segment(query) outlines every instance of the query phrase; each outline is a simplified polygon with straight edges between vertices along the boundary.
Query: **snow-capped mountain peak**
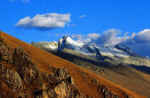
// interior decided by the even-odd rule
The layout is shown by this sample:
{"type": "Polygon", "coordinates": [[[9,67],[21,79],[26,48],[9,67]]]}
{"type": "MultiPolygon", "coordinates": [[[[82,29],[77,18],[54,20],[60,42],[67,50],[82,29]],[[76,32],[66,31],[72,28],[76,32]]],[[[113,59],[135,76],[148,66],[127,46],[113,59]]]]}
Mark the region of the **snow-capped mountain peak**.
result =
{"type": "Polygon", "coordinates": [[[74,40],[71,37],[67,36],[63,36],[58,42],[54,42],[44,43],[43,44],[39,43],[41,46],[42,47],[47,48],[49,50],[58,50],[62,51],[64,48],[73,50],[78,52],[81,53],[89,55],[97,54],[101,55],[101,54],[105,56],[110,56],[121,57],[136,56],[135,53],[133,53],[130,49],[130,48],[120,45],[112,46],[106,46],[95,43],[85,43],[74,40]]]}
{"type": "Polygon", "coordinates": [[[58,48],[60,49],[67,48],[74,49],[77,48],[75,49],[83,47],[84,43],[80,42],[78,42],[72,39],[71,37],[67,36],[63,36],[63,38],[61,38],[58,42],[58,48]]]}

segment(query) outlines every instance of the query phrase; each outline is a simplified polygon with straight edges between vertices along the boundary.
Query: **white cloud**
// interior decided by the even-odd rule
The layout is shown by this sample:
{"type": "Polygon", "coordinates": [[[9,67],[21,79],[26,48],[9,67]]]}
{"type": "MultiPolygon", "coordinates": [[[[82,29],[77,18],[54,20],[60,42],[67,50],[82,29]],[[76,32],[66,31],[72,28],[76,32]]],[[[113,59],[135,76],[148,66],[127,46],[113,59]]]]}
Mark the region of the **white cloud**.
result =
{"type": "Polygon", "coordinates": [[[136,41],[139,41],[143,43],[143,42],[147,43],[148,42],[149,44],[150,40],[150,29],[144,29],[144,30],[138,33],[134,38],[136,41]]]}
{"type": "Polygon", "coordinates": [[[125,32],[121,32],[120,30],[114,29],[111,29],[107,30],[102,33],[89,33],[85,35],[81,34],[76,34],[72,35],[72,39],[73,38],[79,42],[88,43],[88,44],[93,43],[100,46],[109,46],[107,45],[111,46],[114,46],[118,44],[123,44],[132,49],[132,51],[133,51],[138,54],[142,56],[149,56],[150,58],[150,29],[145,29],[139,32],[135,33],[125,32]]]}
{"type": "Polygon", "coordinates": [[[79,42],[88,43],[92,41],[90,40],[95,40],[96,39],[101,35],[97,33],[89,33],[85,35],[81,34],[74,34],[70,36],[75,40],[79,42]]]}
{"type": "MultiPolygon", "coordinates": [[[[79,41],[79,40],[86,43],[96,43],[98,45],[105,46],[109,46],[107,45],[112,46],[113,46],[120,43],[125,41],[131,37],[127,35],[130,33],[127,32],[123,34],[122,33],[120,30],[116,29],[109,29],[105,31],[102,33],[89,33],[85,35],[80,34],[76,34],[72,35],[72,39],[73,37],[74,39],[79,41]]],[[[133,37],[133,34],[132,35],[133,37]]]]}
{"type": "Polygon", "coordinates": [[[150,29],[144,29],[144,30],[137,33],[133,33],[125,42],[127,44],[143,44],[147,43],[150,44],[150,29]]]}
{"type": "Polygon", "coordinates": [[[57,28],[61,28],[65,27],[65,26],[69,21],[70,23],[70,16],[72,15],[68,14],[63,14],[53,13],[49,13],[47,14],[37,14],[36,16],[32,17],[32,18],[28,16],[23,18],[24,19],[20,19],[18,23],[16,25],[17,27],[21,27],[27,29],[36,28],[34,29],[45,30],[49,30],[57,28]]]}
{"type": "Polygon", "coordinates": [[[127,46],[140,55],[145,56],[150,56],[150,29],[144,29],[144,30],[139,32],[135,34],[134,32],[133,35],[125,41],[121,43],[126,45],[127,45],[127,46]]]}
{"type": "Polygon", "coordinates": [[[124,41],[129,38],[128,37],[125,33],[124,36],[121,36],[121,32],[122,33],[120,30],[114,29],[110,29],[105,31],[100,35],[96,36],[98,37],[93,37],[96,39],[92,39],[91,42],[92,43],[96,43],[98,45],[105,46],[109,46],[107,45],[112,46],[113,46],[122,42],[123,41],[124,41]]]}

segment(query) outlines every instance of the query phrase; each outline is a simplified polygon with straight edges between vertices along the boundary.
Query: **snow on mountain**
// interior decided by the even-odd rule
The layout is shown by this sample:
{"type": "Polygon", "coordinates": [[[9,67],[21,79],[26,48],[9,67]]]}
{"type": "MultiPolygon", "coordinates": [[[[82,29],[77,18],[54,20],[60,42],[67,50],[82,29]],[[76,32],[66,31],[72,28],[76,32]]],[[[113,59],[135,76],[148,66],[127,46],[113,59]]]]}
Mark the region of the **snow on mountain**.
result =
{"type": "Polygon", "coordinates": [[[134,53],[132,49],[125,45],[121,44],[117,44],[116,46],[115,44],[115,48],[116,48],[123,51],[132,56],[139,56],[135,53],[134,53]]]}
{"type": "Polygon", "coordinates": [[[65,48],[71,49],[79,52],[85,54],[89,55],[92,54],[97,54],[101,53],[102,55],[111,56],[124,57],[128,57],[130,54],[129,55],[127,51],[122,51],[124,50],[111,46],[107,46],[107,47],[103,45],[102,46],[98,45],[95,43],[87,43],[79,42],[74,40],[70,37],[69,36],[65,36],[59,40],[58,44],[58,48],[61,50],[65,48]]]}
{"type": "Polygon", "coordinates": [[[43,48],[49,50],[57,50],[58,46],[57,42],[53,41],[55,42],[43,42],[33,43],[31,44],[40,48],[43,48]]]}
{"type": "Polygon", "coordinates": [[[57,49],[61,51],[62,50],[65,48],[73,50],[81,53],[85,55],[99,54],[100,55],[108,56],[123,57],[136,56],[135,53],[134,53],[127,47],[122,45],[110,46],[100,45],[96,43],[85,43],[74,40],[70,37],[69,36],[65,36],[63,37],[57,42],[44,42],[34,43],[34,45],[40,47],[50,50],[57,50],[57,49]]]}
{"type": "Polygon", "coordinates": [[[58,43],[58,49],[60,49],[60,50],[64,48],[75,49],[81,49],[79,48],[83,47],[84,43],[79,42],[75,41],[70,37],[69,36],[65,36],[59,40],[58,43]]]}

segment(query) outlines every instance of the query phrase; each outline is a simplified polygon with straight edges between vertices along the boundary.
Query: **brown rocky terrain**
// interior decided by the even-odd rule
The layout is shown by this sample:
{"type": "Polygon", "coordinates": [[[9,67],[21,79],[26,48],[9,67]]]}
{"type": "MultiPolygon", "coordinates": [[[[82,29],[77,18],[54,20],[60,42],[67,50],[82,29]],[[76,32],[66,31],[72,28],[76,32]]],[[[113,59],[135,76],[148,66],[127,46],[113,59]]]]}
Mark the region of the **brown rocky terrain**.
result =
{"type": "Polygon", "coordinates": [[[142,96],[131,91],[107,80],[100,76],[86,69],[80,67],[70,62],[58,57],[53,55],[38,48],[32,46],[15,38],[8,35],[6,33],[0,32],[0,98],[144,98],[144,96],[142,96]]]}
{"type": "Polygon", "coordinates": [[[149,98],[150,96],[150,77],[149,71],[145,71],[145,70],[149,70],[149,67],[143,70],[141,70],[140,65],[133,65],[140,68],[138,69],[137,69],[133,67],[129,64],[121,63],[117,64],[119,63],[116,61],[110,60],[114,63],[111,63],[105,60],[104,61],[100,61],[95,59],[88,58],[88,56],[80,54],[79,56],[77,53],[65,51],[66,50],[60,51],[52,51],[48,50],[48,52],[53,53],[53,54],[58,56],[82,67],[92,71],[98,75],[99,75],[104,78],[109,80],[124,87],[137,93],[147,97],[149,98]]]}

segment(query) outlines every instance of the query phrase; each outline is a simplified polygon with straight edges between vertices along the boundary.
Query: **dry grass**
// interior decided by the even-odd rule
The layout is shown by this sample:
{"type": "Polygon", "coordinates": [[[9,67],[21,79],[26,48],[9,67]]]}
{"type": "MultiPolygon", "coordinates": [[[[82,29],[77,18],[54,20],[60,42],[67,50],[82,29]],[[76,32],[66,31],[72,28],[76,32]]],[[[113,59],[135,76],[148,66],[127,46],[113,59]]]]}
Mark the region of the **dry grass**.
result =
{"type": "Polygon", "coordinates": [[[99,82],[99,83],[104,85],[113,92],[121,96],[123,92],[127,93],[129,96],[133,96],[135,98],[144,98],[144,97],[126,89],[105,79],[100,76],[97,75],[90,71],[75,65],[70,62],[60,58],[51,54],[41,50],[41,49],[34,47],[26,43],[19,40],[4,33],[1,34],[1,35],[4,39],[4,40],[9,46],[13,48],[20,47],[24,48],[25,51],[31,56],[33,61],[37,66],[40,70],[40,71],[50,73],[51,71],[49,69],[49,65],[59,68],[66,68],[69,72],[73,78],[76,85],[78,89],[82,92],[87,95],[92,96],[96,98],[101,98],[101,94],[98,93],[96,85],[95,85],[90,81],[94,78],[100,81],[99,82]],[[83,74],[86,73],[86,75],[83,74]]]}

